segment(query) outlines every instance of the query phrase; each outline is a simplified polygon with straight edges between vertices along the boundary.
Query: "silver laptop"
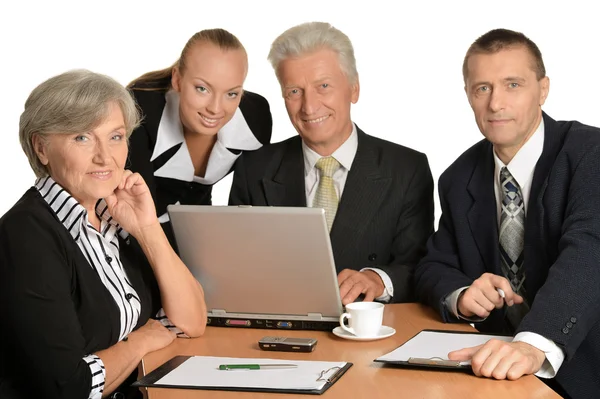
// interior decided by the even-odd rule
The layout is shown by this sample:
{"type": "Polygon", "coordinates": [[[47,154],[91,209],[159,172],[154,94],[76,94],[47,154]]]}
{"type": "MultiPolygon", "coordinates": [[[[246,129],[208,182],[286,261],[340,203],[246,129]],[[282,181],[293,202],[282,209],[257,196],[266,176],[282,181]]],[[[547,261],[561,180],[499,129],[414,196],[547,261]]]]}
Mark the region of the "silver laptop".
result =
{"type": "Polygon", "coordinates": [[[320,330],[330,330],[339,324],[342,308],[333,256],[323,209],[296,207],[276,207],[169,205],[168,210],[180,256],[183,261],[203,287],[208,311],[209,325],[218,326],[285,329],[320,330]]]}

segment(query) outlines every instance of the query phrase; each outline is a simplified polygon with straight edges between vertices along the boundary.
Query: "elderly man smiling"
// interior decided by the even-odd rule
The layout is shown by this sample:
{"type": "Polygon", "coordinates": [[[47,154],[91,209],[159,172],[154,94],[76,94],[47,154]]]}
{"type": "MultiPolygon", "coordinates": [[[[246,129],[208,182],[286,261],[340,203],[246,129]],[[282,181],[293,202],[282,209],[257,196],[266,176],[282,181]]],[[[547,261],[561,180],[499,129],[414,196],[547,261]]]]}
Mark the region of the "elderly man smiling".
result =
{"type": "Polygon", "coordinates": [[[326,23],[312,22],[293,27],[279,36],[272,45],[269,57],[278,78],[289,117],[299,135],[282,142],[266,146],[253,153],[244,154],[236,166],[230,199],[232,205],[304,206],[325,208],[338,275],[342,303],[346,304],[354,301],[362,294],[365,300],[404,302],[413,300],[412,278],[414,266],[424,254],[425,242],[433,230],[433,182],[426,156],[411,149],[367,135],[351,119],[350,108],[359,99],[359,82],[352,44],[345,34],[326,23]]]}

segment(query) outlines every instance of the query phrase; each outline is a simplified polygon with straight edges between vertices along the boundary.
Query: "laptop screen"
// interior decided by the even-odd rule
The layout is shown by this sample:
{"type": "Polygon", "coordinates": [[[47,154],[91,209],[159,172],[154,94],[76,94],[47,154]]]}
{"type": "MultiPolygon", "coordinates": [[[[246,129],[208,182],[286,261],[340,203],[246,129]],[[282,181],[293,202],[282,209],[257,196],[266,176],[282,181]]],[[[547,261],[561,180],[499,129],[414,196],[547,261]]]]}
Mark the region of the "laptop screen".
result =
{"type": "Polygon", "coordinates": [[[168,209],[181,259],[204,288],[207,307],[213,313],[274,315],[339,317],[342,311],[335,266],[323,210],[314,208],[229,206],[171,205],[168,209]]]}

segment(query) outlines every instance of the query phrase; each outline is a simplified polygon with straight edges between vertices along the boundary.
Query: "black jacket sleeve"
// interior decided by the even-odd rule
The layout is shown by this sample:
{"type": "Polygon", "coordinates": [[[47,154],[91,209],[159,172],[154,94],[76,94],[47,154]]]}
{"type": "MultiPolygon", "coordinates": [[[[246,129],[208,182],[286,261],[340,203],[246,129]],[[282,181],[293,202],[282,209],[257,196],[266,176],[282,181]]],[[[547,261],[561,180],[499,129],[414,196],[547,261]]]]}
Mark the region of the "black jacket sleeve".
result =
{"type": "Polygon", "coordinates": [[[65,245],[59,230],[65,228],[49,218],[42,218],[34,212],[20,211],[4,217],[0,226],[0,299],[3,309],[1,327],[1,342],[3,361],[12,366],[13,377],[26,379],[26,386],[35,391],[29,393],[24,397],[63,398],[87,398],[91,390],[92,378],[90,368],[83,359],[89,353],[84,353],[85,341],[71,295],[73,282],[72,270],[65,245]]]}

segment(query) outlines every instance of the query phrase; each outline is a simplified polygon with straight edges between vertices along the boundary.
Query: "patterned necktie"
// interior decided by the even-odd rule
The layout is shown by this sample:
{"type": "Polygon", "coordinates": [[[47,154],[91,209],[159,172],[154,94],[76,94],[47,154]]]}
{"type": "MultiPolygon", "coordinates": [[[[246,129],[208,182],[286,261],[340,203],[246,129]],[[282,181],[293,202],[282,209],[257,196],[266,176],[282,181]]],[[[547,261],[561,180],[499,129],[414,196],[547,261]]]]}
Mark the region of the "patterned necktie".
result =
{"type": "Polygon", "coordinates": [[[317,189],[313,202],[313,208],[323,208],[325,211],[326,220],[329,231],[330,231],[337,211],[339,199],[336,193],[332,176],[340,167],[340,163],[334,158],[330,156],[326,157],[323,157],[318,160],[315,166],[319,171],[320,175],[319,183],[317,189]]]}
{"type": "MultiPolygon", "coordinates": [[[[499,237],[501,264],[503,274],[509,280],[511,287],[514,291],[525,299],[525,287],[524,283],[526,278],[525,271],[523,265],[523,254],[525,223],[525,213],[523,197],[518,183],[510,173],[506,167],[502,167],[500,177],[503,190],[499,237]]],[[[513,329],[516,329],[521,320],[528,311],[530,307],[525,302],[520,305],[514,305],[507,308],[507,318],[513,329]]]]}

